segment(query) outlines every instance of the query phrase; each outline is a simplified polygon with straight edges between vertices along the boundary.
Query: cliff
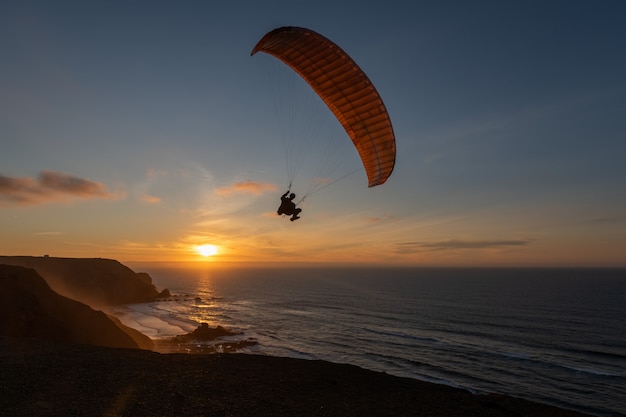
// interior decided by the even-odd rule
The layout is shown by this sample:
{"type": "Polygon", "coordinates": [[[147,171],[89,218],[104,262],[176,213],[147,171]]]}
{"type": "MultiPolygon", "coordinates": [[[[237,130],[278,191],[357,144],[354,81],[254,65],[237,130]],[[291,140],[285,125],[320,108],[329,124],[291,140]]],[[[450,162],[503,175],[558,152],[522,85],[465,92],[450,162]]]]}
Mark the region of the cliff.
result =
{"type": "Polygon", "coordinates": [[[152,283],[151,277],[146,273],[137,273],[115,260],[96,258],[64,258],[20,256],[0,256],[0,264],[20,266],[34,269],[50,286],[57,293],[95,307],[108,305],[140,303],[153,301],[157,298],[170,296],[167,290],[159,292],[152,283]]]}
{"type": "Polygon", "coordinates": [[[84,304],[55,293],[46,282],[35,270],[17,266],[0,265],[0,336],[16,339],[24,338],[77,343],[101,346],[125,348],[152,348],[152,342],[149,338],[111,318],[101,311],[96,311],[84,304]]]}

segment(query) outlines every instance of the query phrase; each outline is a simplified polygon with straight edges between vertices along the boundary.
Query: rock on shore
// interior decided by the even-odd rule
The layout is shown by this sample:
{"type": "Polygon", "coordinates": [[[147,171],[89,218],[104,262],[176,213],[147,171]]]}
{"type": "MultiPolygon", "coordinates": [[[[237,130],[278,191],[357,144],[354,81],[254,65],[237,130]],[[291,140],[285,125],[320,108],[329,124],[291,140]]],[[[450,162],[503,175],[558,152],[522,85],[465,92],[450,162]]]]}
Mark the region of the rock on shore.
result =
{"type": "Polygon", "coordinates": [[[230,339],[225,341],[219,339],[240,336],[242,333],[219,326],[212,328],[206,323],[201,323],[195,330],[189,333],[175,336],[169,339],[161,340],[155,342],[155,350],[161,353],[183,353],[202,354],[225,353],[234,353],[258,344],[257,340],[253,338],[234,340],[230,339]]]}

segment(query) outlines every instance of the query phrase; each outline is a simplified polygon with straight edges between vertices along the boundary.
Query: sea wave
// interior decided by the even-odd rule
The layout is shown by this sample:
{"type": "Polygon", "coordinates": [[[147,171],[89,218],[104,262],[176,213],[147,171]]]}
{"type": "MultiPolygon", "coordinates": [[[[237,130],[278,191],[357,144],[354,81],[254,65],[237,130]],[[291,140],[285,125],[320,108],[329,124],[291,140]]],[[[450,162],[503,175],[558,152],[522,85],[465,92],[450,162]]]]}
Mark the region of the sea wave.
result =
{"type": "Polygon", "coordinates": [[[373,333],[379,335],[387,336],[397,338],[406,339],[428,343],[433,344],[444,344],[444,342],[438,339],[431,337],[427,337],[419,336],[407,333],[400,331],[378,329],[367,327],[363,327],[362,329],[368,332],[373,333]]]}

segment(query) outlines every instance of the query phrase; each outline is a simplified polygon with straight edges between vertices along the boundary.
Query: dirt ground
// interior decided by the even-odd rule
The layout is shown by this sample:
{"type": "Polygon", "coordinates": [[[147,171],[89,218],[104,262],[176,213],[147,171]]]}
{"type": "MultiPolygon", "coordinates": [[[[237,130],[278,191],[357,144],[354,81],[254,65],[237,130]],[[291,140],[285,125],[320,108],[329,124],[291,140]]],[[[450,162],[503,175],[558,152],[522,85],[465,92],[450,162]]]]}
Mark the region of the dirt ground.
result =
{"type": "Polygon", "coordinates": [[[410,416],[543,417],[580,417],[584,415],[501,395],[474,395],[466,391],[366,370],[354,366],[315,361],[241,354],[163,354],[147,351],[0,339],[0,415],[5,416],[236,416],[342,416],[410,416]]]}

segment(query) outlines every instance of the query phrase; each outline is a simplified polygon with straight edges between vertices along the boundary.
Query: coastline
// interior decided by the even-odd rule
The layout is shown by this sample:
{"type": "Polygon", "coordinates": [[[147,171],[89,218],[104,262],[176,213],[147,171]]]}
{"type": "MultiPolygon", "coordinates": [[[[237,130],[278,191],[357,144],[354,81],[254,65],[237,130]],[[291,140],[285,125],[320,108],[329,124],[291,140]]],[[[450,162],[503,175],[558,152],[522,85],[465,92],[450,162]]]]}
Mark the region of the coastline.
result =
{"type": "Polygon", "coordinates": [[[0,384],[4,393],[0,401],[0,415],[23,416],[65,415],[102,416],[172,416],[176,415],[229,416],[418,416],[499,417],[527,416],[540,417],[581,417],[589,415],[502,395],[475,395],[468,391],[367,370],[355,366],[308,360],[245,354],[213,354],[209,355],[163,354],[145,350],[110,348],[29,340],[11,340],[2,338],[0,342],[0,384]]]}

